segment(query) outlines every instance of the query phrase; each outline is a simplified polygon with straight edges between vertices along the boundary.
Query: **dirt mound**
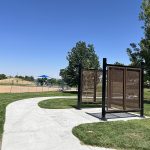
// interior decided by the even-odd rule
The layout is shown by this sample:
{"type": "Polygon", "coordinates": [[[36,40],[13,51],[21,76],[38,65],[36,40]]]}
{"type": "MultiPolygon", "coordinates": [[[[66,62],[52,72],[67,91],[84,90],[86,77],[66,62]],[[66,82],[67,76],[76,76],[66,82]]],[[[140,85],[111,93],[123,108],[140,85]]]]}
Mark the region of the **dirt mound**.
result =
{"type": "Polygon", "coordinates": [[[0,80],[0,84],[13,85],[18,85],[16,84],[21,85],[35,85],[35,83],[30,81],[28,81],[18,78],[10,78],[8,79],[0,80]]]}

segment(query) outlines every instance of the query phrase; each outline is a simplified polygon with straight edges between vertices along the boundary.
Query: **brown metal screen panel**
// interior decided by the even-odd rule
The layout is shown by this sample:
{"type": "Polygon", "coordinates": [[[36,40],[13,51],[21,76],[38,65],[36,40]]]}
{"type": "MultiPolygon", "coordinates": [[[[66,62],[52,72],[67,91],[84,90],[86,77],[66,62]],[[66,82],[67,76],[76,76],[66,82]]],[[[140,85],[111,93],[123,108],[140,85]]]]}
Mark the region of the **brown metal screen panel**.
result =
{"type": "Polygon", "coordinates": [[[102,102],[102,71],[98,70],[97,72],[96,70],[96,101],[98,102],[102,102]]]}
{"type": "Polygon", "coordinates": [[[125,98],[126,103],[125,106],[127,110],[134,109],[140,109],[140,70],[128,69],[126,71],[126,98],[125,96],[126,100],[125,98]]]}
{"type": "Polygon", "coordinates": [[[115,110],[119,109],[123,110],[123,102],[124,104],[123,97],[124,87],[123,83],[124,79],[124,70],[122,68],[114,67],[108,67],[108,99],[107,101],[108,109],[115,109],[115,110]]]}
{"type": "Polygon", "coordinates": [[[101,80],[102,82],[101,76],[101,72],[98,70],[82,70],[82,102],[97,102],[101,100],[101,93],[102,95],[101,88],[102,90],[101,86],[102,88],[101,80]]]}
{"type": "Polygon", "coordinates": [[[108,92],[107,105],[108,111],[115,110],[121,110],[125,111],[136,110],[140,110],[141,100],[140,101],[141,93],[141,88],[140,90],[141,84],[141,69],[137,69],[122,67],[118,67],[112,66],[114,67],[108,67],[108,78],[107,83],[108,81],[108,88],[107,86],[108,92]]]}

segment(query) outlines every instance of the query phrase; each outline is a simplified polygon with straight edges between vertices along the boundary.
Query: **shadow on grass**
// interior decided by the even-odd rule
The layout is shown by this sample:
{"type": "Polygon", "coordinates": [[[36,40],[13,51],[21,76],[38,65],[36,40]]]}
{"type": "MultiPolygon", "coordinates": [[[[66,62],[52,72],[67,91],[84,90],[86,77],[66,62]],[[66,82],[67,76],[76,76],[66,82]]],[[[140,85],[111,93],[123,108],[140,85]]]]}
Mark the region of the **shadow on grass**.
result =
{"type": "Polygon", "coordinates": [[[63,91],[63,93],[70,94],[78,94],[78,92],[76,91],[63,91]]]}
{"type": "Polygon", "coordinates": [[[81,108],[101,108],[103,106],[100,104],[83,104],[82,103],[81,108]]]}
{"type": "MultiPolygon", "coordinates": [[[[81,104],[81,105],[80,109],[85,108],[101,108],[103,106],[100,104],[81,104]]],[[[78,109],[77,105],[67,105],[71,108],[73,108],[78,109]]]]}
{"type": "Polygon", "coordinates": [[[150,100],[149,99],[145,99],[144,102],[146,104],[150,104],[150,100]]]}

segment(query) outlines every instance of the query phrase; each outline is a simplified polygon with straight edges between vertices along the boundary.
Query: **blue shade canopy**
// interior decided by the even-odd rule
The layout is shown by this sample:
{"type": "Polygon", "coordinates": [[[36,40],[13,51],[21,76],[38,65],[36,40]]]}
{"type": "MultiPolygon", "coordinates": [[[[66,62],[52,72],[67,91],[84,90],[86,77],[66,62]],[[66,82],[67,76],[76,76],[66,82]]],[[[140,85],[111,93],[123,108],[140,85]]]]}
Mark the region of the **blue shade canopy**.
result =
{"type": "Polygon", "coordinates": [[[37,77],[41,78],[49,78],[49,76],[45,75],[42,75],[37,77]]]}

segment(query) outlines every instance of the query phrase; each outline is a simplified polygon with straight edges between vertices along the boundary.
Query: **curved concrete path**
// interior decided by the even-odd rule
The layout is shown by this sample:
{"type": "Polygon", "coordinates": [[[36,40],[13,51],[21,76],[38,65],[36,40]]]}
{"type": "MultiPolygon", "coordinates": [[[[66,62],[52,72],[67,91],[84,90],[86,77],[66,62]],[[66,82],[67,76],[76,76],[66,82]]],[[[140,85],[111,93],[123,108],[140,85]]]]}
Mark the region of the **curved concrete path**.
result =
{"type": "Polygon", "coordinates": [[[85,113],[86,110],[66,109],[43,109],[38,106],[38,102],[48,99],[61,98],[75,98],[73,97],[45,97],[41,98],[35,98],[27,99],[15,102],[7,106],[6,113],[6,120],[5,124],[2,145],[2,150],[101,150],[106,148],[91,147],[81,144],[79,140],[72,134],[72,129],[73,127],[82,123],[99,122],[99,119],[93,117],[85,113]]]}

